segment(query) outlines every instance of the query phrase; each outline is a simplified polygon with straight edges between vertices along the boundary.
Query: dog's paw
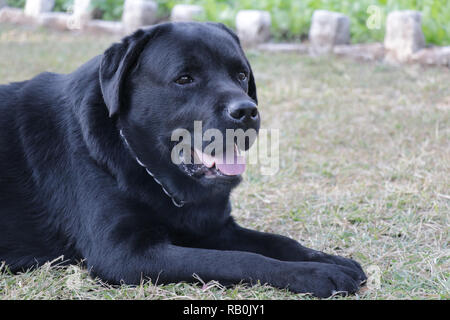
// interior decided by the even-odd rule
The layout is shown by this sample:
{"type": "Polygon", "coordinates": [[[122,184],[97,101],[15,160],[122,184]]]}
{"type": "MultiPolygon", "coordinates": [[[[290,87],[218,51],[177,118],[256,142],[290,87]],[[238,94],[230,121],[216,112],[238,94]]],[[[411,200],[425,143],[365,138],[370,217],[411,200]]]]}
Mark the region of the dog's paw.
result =
{"type": "Polygon", "coordinates": [[[347,295],[356,293],[360,287],[360,274],[353,269],[337,264],[333,264],[310,262],[299,263],[297,267],[288,274],[288,289],[297,293],[308,293],[320,298],[326,298],[335,295],[347,295]]]}
{"type": "Polygon", "coordinates": [[[323,263],[343,266],[349,268],[358,273],[359,277],[358,278],[361,284],[366,283],[367,277],[359,263],[351,259],[338,256],[332,255],[317,251],[311,255],[310,260],[311,261],[323,263]]]}

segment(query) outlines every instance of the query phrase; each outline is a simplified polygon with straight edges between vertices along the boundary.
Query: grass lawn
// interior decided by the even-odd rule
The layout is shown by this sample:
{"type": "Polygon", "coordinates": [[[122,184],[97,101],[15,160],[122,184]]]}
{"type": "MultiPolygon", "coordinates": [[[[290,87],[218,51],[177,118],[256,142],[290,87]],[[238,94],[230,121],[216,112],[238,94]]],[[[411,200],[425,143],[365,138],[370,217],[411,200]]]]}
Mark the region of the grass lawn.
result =
{"type": "MultiPolygon", "coordinates": [[[[250,51],[249,56],[257,78],[263,129],[280,129],[280,157],[278,174],[264,177],[257,166],[251,166],[246,172],[244,182],[233,192],[234,215],[240,223],[248,227],[293,237],[309,247],[357,259],[366,270],[378,270],[381,286],[367,287],[355,296],[333,299],[450,299],[449,223],[450,205],[450,69],[425,68],[418,66],[395,67],[377,63],[365,63],[335,58],[316,59],[306,56],[279,54],[264,54],[250,51]]],[[[75,266],[66,268],[46,265],[39,269],[18,275],[11,275],[3,265],[0,272],[0,299],[307,299],[311,298],[262,285],[253,287],[241,286],[226,289],[214,282],[201,285],[177,284],[162,286],[145,283],[138,287],[123,286],[116,288],[109,287],[87,276],[87,272],[75,266]]],[[[27,79],[42,71],[69,72],[105,49],[115,39],[104,36],[86,36],[10,27],[2,25],[0,29],[0,84],[27,79]]]]}

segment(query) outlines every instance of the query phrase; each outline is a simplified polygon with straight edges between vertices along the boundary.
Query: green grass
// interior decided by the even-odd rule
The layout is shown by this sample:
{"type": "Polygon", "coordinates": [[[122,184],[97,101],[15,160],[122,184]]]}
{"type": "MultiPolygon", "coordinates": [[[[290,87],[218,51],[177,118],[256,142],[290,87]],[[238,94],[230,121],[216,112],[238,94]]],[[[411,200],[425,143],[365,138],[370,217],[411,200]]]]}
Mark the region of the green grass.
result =
{"type": "MultiPolygon", "coordinates": [[[[450,275],[449,247],[450,179],[450,73],[448,69],[415,66],[393,67],[378,63],[364,63],[329,57],[317,59],[306,56],[248,52],[255,71],[258,85],[263,128],[280,129],[280,170],[275,176],[262,176],[256,166],[250,167],[241,186],[232,195],[234,214],[240,223],[251,228],[290,236],[310,247],[356,259],[367,269],[377,265],[381,272],[381,289],[365,289],[357,295],[344,299],[449,299],[450,275]]],[[[311,298],[260,285],[255,287],[238,286],[226,290],[215,282],[203,285],[176,284],[161,286],[145,283],[137,287],[124,286],[113,288],[87,276],[87,272],[77,267],[66,268],[47,265],[36,270],[17,275],[9,274],[5,265],[0,273],[0,299],[290,299],[307,299],[311,298]]],[[[115,39],[102,36],[81,36],[0,26],[0,83],[27,79],[42,71],[69,72],[106,48],[115,39]]]]}

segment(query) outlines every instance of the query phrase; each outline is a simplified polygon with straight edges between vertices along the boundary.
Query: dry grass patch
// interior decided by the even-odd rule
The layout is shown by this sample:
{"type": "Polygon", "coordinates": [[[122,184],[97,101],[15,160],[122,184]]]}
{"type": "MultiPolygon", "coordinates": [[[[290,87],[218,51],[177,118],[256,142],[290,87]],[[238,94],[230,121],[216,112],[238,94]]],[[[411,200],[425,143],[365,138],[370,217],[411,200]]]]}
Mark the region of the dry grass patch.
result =
{"type": "MultiPolygon", "coordinates": [[[[449,93],[450,73],[448,69],[411,66],[399,68],[376,63],[363,63],[331,57],[316,59],[305,56],[250,53],[258,84],[263,127],[280,129],[280,170],[275,176],[263,176],[256,166],[250,167],[243,183],[233,194],[234,214],[243,225],[265,231],[280,233],[297,239],[307,246],[356,259],[366,268],[377,266],[381,272],[381,288],[367,290],[346,299],[448,299],[450,283],[449,242],[450,186],[450,124],[449,93]]],[[[224,288],[214,282],[197,286],[182,284],[161,286],[145,283],[137,287],[124,286],[112,288],[88,277],[86,271],[76,267],[63,268],[46,265],[40,269],[13,276],[3,265],[0,277],[0,299],[292,299],[309,298],[265,286],[224,288]]],[[[69,72],[106,48],[113,38],[78,36],[12,28],[0,26],[0,83],[24,80],[43,70],[69,72]]]]}

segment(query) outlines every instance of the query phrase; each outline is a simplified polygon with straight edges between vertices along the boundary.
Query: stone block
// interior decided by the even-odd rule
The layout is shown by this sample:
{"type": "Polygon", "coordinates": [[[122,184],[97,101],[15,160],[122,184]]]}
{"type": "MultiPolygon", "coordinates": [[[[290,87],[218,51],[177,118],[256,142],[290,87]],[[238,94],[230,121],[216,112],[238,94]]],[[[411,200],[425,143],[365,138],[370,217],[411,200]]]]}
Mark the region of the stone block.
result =
{"type": "Polygon", "coordinates": [[[156,2],[148,0],[126,0],[124,6],[124,10],[122,20],[124,28],[128,33],[132,32],[142,27],[154,24],[157,20],[157,10],[158,6],[156,2]]]}
{"type": "Polygon", "coordinates": [[[171,21],[177,22],[190,21],[195,21],[205,16],[205,12],[202,6],[195,5],[179,4],[174,6],[171,12],[171,21]]]}
{"type": "Polygon", "coordinates": [[[271,18],[270,13],[266,11],[256,10],[242,10],[237,13],[236,19],[236,25],[237,33],[241,41],[244,46],[252,46],[260,44],[266,42],[270,38],[271,18]]]}
{"type": "Polygon", "coordinates": [[[310,49],[310,54],[317,55],[331,53],[334,46],[348,44],[350,43],[350,19],[346,16],[340,13],[323,10],[316,10],[313,14],[312,21],[309,33],[310,49]]]}
{"type": "Polygon", "coordinates": [[[36,17],[43,13],[50,12],[54,9],[55,0],[27,0],[25,5],[25,9],[24,10],[26,15],[36,17]]]}
{"type": "Polygon", "coordinates": [[[386,32],[384,41],[384,45],[387,53],[385,60],[399,62],[407,62],[412,56],[416,52],[425,47],[425,40],[421,26],[421,13],[417,11],[406,10],[404,11],[394,11],[389,14],[386,21],[386,32]]]}

